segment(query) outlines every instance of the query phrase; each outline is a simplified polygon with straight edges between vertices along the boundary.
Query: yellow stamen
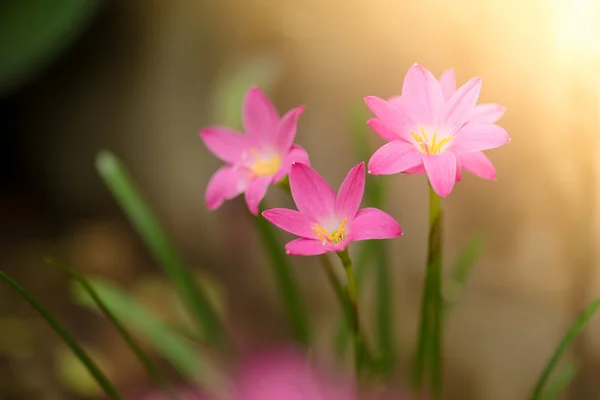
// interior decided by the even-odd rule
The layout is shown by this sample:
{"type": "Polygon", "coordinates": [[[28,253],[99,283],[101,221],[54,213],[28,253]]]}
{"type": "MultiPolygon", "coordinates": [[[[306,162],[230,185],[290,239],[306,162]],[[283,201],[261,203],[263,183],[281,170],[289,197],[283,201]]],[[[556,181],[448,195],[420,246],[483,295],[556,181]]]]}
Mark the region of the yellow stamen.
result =
{"type": "Polygon", "coordinates": [[[320,240],[322,240],[324,245],[327,244],[338,244],[342,242],[345,237],[345,227],[347,222],[347,218],[344,218],[339,227],[337,231],[332,234],[328,232],[319,224],[315,224],[315,226],[310,228],[313,230],[320,240]]]}
{"type": "Polygon", "coordinates": [[[254,162],[250,169],[254,175],[259,176],[266,176],[275,174],[279,169],[281,165],[281,159],[279,155],[275,153],[268,158],[264,159],[262,158],[256,149],[251,149],[250,151],[253,158],[254,162]]]}
{"type": "Polygon", "coordinates": [[[443,138],[437,142],[437,132],[433,132],[433,136],[431,141],[428,140],[427,135],[423,127],[419,125],[419,128],[421,135],[411,131],[410,133],[418,146],[420,151],[425,154],[431,155],[440,153],[445,145],[452,140],[452,136],[447,137],[443,138]]]}

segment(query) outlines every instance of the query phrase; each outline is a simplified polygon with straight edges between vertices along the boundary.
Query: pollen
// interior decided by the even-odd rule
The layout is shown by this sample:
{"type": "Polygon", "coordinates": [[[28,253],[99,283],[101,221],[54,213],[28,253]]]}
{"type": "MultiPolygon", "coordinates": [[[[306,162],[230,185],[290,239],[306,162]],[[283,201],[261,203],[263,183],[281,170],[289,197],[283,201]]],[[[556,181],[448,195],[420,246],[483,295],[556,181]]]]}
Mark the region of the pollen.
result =
{"type": "Polygon", "coordinates": [[[323,245],[338,244],[344,240],[346,236],[345,231],[345,227],[347,222],[347,218],[344,218],[341,223],[337,231],[330,233],[319,224],[317,224],[311,228],[323,243],[323,245]]]}
{"type": "Polygon", "coordinates": [[[274,175],[280,169],[281,165],[281,158],[278,153],[274,153],[267,157],[261,156],[256,149],[251,149],[251,154],[253,158],[254,162],[250,168],[250,169],[255,176],[265,176],[274,175]]]}
{"type": "Polygon", "coordinates": [[[441,153],[444,145],[452,140],[452,136],[445,137],[438,141],[437,138],[437,132],[434,132],[431,140],[427,139],[427,134],[422,126],[420,126],[420,134],[416,133],[412,131],[410,132],[412,136],[416,142],[420,151],[424,154],[430,155],[437,154],[441,153]]]}

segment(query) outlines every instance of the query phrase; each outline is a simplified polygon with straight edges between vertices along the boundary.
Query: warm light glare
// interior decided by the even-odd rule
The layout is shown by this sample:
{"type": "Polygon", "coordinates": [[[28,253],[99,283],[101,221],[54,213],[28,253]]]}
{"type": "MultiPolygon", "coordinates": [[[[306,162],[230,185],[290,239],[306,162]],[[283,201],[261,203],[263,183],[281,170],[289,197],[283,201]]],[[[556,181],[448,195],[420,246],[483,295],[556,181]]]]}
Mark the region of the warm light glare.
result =
{"type": "Polygon", "coordinates": [[[557,41],[560,47],[568,52],[573,52],[579,55],[585,54],[593,57],[600,56],[600,30],[599,26],[600,20],[600,3],[596,0],[551,0],[554,6],[556,21],[556,27],[557,41]]]}

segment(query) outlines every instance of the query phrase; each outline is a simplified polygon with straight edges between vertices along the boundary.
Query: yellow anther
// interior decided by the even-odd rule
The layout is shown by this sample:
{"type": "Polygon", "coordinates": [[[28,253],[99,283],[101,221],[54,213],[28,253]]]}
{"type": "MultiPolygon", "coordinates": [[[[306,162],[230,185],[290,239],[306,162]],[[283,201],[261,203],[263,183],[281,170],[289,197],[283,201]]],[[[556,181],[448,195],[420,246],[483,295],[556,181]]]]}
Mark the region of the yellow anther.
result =
{"type": "Polygon", "coordinates": [[[411,134],[416,143],[419,147],[422,153],[430,155],[435,154],[439,154],[442,150],[443,146],[451,140],[453,136],[446,137],[437,142],[437,132],[433,132],[433,136],[431,141],[427,140],[427,135],[423,127],[419,125],[419,128],[421,135],[411,131],[411,134]]]}
{"type": "Polygon", "coordinates": [[[254,162],[250,169],[256,176],[266,176],[275,174],[279,169],[281,165],[281,159],[279,155],[275,153],[268,158],[264,159],[262,158],[256,149],[251,149],[250,151],[253,158],[254,162]]]}
{"type": "Polygon", "coordinates": [[[315,226],[311,227],[312,231],[317,235],[319,239],[323,241],[323,244],[338,244],[342,242],[345,236],[345,226],[347,222],[347,218],[344,218],[338,230],[333,234],[325,230],[320,224],[316,224],[315,226]]]}

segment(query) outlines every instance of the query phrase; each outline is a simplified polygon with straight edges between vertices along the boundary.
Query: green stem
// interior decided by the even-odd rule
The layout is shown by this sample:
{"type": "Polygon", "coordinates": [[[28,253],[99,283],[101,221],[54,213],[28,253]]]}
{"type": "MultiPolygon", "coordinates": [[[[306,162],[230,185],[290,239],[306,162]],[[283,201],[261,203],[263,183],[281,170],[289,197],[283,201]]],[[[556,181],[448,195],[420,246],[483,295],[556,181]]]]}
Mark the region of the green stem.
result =
{"type": "Polygon", "coordinates": [[[431,389],[432,399],[440,399],[442,388],[442,305],[442,295],[441,290],[442,278],[441,274],[442,268],[442,217],[441,200],[430,185],[429,232],[427,266],[421,308],[421,317],[416,358],[413,373],[413,386],[421,395],[426,370],[430,369],[431,389]]]}
{"type": "Polygon", "coordinates": [[[357,300],[357,287],[354,275],[352,263],[347,248],[341,252],[337,253],[341,261],[345,271],[347,279],[347,286],[346,286],[348,298],[350,302],[352,313],[351,325],[353,333],[355,367],[355,372],[357,380],[360,376],[364,359],[364,337],[360,328],[360,323],[359,310],[357,300]]]}
{"type": "Polygon", "coordinates": [[[121,397],[111,382],[104,374],[98,366],[88,355],[82,347],[56,319],[35,299],[30,295],[17,283],[4,273],[0,271],[0,279],[8,285],[14,290],[36,310],[40,315],[63,340],[69,347],[87,369],[91,375],[105,392],[110,399],[117,400],[121,400],[121,397]]]}
{"type": "MultiPolygon", "coordinates": [[[[255,220],[259,233],[272,261],[271,266],[276,282],[281,294],[294,337],[301,344],[308,346],[310,341],[310,336],[308,318],[302,303],[300,293],[296,281],[293,276],[291,263],[282,246],[272,225],[260,214],[255,220]]],[[[264,205],[261,205],[260,212],[264,210],[264,205]]]]}

